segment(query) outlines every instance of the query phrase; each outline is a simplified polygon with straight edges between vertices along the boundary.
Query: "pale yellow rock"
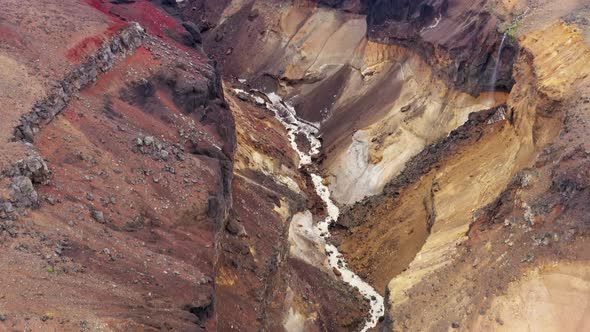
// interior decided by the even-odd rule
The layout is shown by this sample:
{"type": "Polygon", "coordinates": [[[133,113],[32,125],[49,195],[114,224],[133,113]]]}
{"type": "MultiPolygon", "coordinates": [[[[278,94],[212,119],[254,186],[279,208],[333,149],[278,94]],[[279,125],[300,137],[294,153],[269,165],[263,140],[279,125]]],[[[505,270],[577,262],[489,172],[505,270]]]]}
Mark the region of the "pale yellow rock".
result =
{"type": "Polygon", "coordinates": [[[520,280],[511,284],[505,295],[495,298],[492,302],[490,310],[484,315],[479,316],[470,330],[475,331],[536,331],[541,332],[564,331],[590,331],[590,317],[587,313],[590,309],[590,265],[579,263],[558,263],[532,271],[520,280]]]}
{"type": "MultiPolygon", "coordinates": [[[[515,85],[508,100],[508,107],[514,109],[515,120],[513,125],[505,124],[499,133],[476,146],[464,150],[439,171],[436,177],[439,189],[434,195],[434,204],[436,211],[436,219],[431,233],[423,247],[406,271],[392,280],[388,286],[391,293],[390,303],[393,309],[408,300],[406,292],[414,285],[443,266],[451,264],[455,258],[453,254],[458,243],[463,242],[472,218],[472,212],[486,205],[498,196],[518,170],[530,165],[536,152],[558,134],[560,126],[560,117],[540,116],[537,112],[546,112],[546,98],[553,101],[562,101],[575,91],[577,84],[587,77],[590,51],[575,30],[562,24],[558,24],[545,30],[523,38],[523,45],[530,56],[523,56],[515,66],[515,85]]],[[[512,301],[510,312],[527,312],[541,318],[538,323],[532,323],[532,318],[516,317],[514,324],[505,331],[557,331],[564,319],[557,316],[542,316],[556,310],[550,298],[543,298],[544,303],[534,304],[533,297],[525,297],[520,299],[498,300],[503,303],[512,301]]],[[[579,271],[568,268],[570,275],[563,278],[563,282],[583,283],[583,292],[588,292],[586,267],[579,271]]],[[[558,276],[550,273],[549,277],[538,277],[514,293],[528,294],[527,289],[536,292],[543,292],[539,285],[540,280],[555,280],[558,276]]],[[[577,326],[587,326],[586,318],[578,318],[568,331],[575,331],[577,326]]],[[[480,321],[478,328],[485,331],[494,330],[480,321]]],[[[562,287],[559,282],[546,287],[562,287]]]]}

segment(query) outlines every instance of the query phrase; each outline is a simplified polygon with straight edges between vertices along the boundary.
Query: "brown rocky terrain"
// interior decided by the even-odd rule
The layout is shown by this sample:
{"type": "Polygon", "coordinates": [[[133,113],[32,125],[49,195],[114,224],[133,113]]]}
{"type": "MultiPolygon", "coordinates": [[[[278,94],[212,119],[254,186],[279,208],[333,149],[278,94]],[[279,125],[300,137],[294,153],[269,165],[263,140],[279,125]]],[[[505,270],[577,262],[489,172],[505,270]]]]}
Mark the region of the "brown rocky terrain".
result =
{"type": "Polygon", "coordinates": [[[216,65],[206,57],[200,45],[198,26],[177,20],[156,4],[145,1],[118,3],[98,1],[49,4],[48,13],[33,13],[15,3],[4,4],[8,35],[18,37],[26,16],[41,15],[48,22],[67,16],[70,20],[50,31],[21,32],[28,44],[6,44],[7,71],[20,60],[23,72],[34,69],[27,58],[19,59],[15,55],[35,56],[31,49],[47,49],[48,36],[72,44],[53,53],[43,72],[29,76],[18,75],[2,82],[15,91],[1,101],[24,104],[18,109],[6,107],[3,153],[2,230],[3,260],[2,329],[23,330],[190,330],[275,329],[283,324],[284,312],[293,312],[292,326],[302,324],[319,329],[355,329],[363,322],[367,306],[359,296],[329,272],[289,256],[288,230],[290,217],[301,209],[314,207],[315,195],[297,169],[298,157],[291,151],[283,129],[273,116],[224,92],[216,65]],[[67,25],[82,24],[86,15],[101,23],[73,41],[67,25]],[[301,312],[315,317],[313,323],[300,323],[301,312]],[[40,85],[38,96],[30,92],[31,83],[40,85]]]}
{"type": "Polygon", "coordinates": [[[0,6],[0,244],[3,253],[0,257],[0,331],[438,331],[442,330],[489,331],[582,331],[590,328],[587,314],[590,289],[589,245],[590,187],[590,3],[586,0],[549,1],[539,0],[277,0],[100,0],[28,1],[3,0],[0,6]],[[282,97],[284,107],[292,104],[301,122],[317,129],[322,148],[309,165],[299,165],[314,146],[313,137],[300,133],[291,139],[290,124],[272,110],[273,96],[282,97]],[[376,327],[366,327],[378,296],[365,298],[345,280],[345,264],[384,297],[385,313],[376,327]],[[315,226],[332,212],[310,174],[320,174],[340,212],[327,243],[315,226]],[[328,261],[331,243],[340,249],[337,267],[328,261]]]}

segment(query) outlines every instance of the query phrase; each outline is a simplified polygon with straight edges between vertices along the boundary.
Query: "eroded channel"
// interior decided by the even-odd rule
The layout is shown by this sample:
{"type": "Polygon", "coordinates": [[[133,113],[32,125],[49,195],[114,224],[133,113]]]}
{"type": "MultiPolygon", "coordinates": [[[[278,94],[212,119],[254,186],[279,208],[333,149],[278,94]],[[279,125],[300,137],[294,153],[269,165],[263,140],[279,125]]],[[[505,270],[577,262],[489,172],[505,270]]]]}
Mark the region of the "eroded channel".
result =
{"type": "Polygon", "coordinates": [[[325,254],[331,268],[335,268],[340,272],[342,280],[358,290],[370,303],[370,315],[367,319],[361,331],[364,332],[376,326],[379,320],[384,314],[384,299],[374,288],[349,269],[345,260],[336,247],[325,240],[331,236],[329,229],[330,224],[338,220],[340,213],[339,209],[330,197],[330,192],[321,175],[311,172],[309,167],[302,168],[303,166],[312,164],[312,156],[319,153],[321,148],[321,143],[317,136],[319,125],[308,122],[298,117],[294,108],[275,93],[265,93],[255,90],[246,91],[241,89],[234,89],[234,93],[247,95],[258,104],[273,112],[278,121],[287,129],[289,142],[300,158],[300,163],[299,167],[310,175],[316,191],[327,207],[327,216],[312,227],[316,228],[307,231],[319,234],[324,239],[325,254]],[[302,151],[296,143],[297,135],[305,135],[311,146],[308,152],[302,151]],[[265,99],[257,94],[265,95],[265,99]]]}

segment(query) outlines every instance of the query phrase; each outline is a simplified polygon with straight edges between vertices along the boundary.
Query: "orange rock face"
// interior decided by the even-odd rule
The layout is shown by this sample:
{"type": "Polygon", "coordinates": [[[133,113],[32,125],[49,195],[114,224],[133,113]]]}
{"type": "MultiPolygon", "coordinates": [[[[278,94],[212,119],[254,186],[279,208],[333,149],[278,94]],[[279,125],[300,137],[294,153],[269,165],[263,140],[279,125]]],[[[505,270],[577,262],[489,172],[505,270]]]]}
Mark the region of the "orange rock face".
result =
{"type": "Polygon", "coordinates": [[[488,0],[476,3],[460,0],[383,1],[343,0],[251,1],[46,0],[4,0],[0,5],[0,254],[0,330],[55,331],[362,331],[380,295],[365,298],[345,281],[350,269],[384,296],[385,314],[373,330],[396,331],[455,330],[588,330],[589,254],[590,147],[588,141],[590,118],[590,50],[587,3],[575,0],[561,2],[488,0]],[[327,240],[316,225],[337,208],[328,202],[335,201],[340,211],[327,240]],[[315,136],[288,128],[303,123],[317,131],[315,136]],[[277,117],[269,103],[282,103],[287,116],[277,117]],[[330,188],[330,200],[314,186],[330,188]],[[320,153],[308,155],[320,143],[320,153]]]}

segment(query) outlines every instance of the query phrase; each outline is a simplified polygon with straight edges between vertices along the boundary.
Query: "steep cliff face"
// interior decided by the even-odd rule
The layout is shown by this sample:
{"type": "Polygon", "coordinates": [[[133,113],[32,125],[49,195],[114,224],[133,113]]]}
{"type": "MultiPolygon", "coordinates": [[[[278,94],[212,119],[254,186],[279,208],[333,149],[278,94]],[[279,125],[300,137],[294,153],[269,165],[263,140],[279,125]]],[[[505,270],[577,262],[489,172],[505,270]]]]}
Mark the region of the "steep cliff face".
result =
{"type": "Polygon", "coordinates": [[[500,1],[425,0],[420,1],[368,0],[367,9],[368,35],[371,40],[383,43],[394,43],[417,51],[435,70],[444,75],[452,86],[473,94],[496,89],[509,90],[514,83],[511,68],[518,51],[515,43],[509,39],[507,44],[499,30],[501,22],[495,12],[497,6],[502,6],[500,1]],[[498,54],[500,46],[504,46],[502,54],[498,54]]]}
{"type": "Polygon", "coordinates": [[[360,295],[334,276],[333,272],[320,262],[325,253],[306,234],[317,219],[321,206],[315,193],[298,167],[300,158],[290,146],[285,129],[271,112],[252,100],[228,90],[226,97],[236,119],[238,143],[234,161],[234,179],[232,187],[234,207],[220,238],[221,251],[217,266],[216,289],[216,312],[219,330],[231,330],[237,328],[244,330],[287,330],[291,331],[360,330],[367,315],[368,307],[360,295]],[[315,221],[310,209],[316,214],[315,221]],[[319,262],[313,259],[314,255],[319,258],[319,262]]]}
{"type": "Polygon", "coordinates": [[[352,203],[366,196],[379,193],[385,184],[400,172],[406,162],[426,146],[445,136],[464,122],[470,112],[488,108],[504,98],[501,93],[485,94],[475,97],[454,88],[447,78],[440,76],[438,69],[430,64],[418,47],[406,48],[397,44],[385,44],[371,41],[367,33],[367,19],[363,3],[359,10],[348,11],[339,6],[337,10],[306,1],[292,3],[236,2],[224,9],[219,22],[204,37],[206,48],[215,56],[226,76],[247,80],[250,85],[271,91],[276,89],[293,103],[300,116],[312,122],[320,123],[325,157],[323,165],[330,178],[330,185],[336,200],[342,203],[352,203]]]}
{"type": "Polygon", "coordinates": [[[437,0],[302,0],[64,1],[34,0],[31,6],[8,0],[0,4],[0,196],[1,291],[0,298],[0,328],[47,330],[360,331],[371,316],[378,325],[370,330],[449,330],[585,329],[587,325],[589,162],[590,50],[587,1],[437,0]],[[359,276],[385,297],[385,315],[380,319],[379,294],[364,296],[345,279],[359,276]],[[339,219],[327,230],[317,226],[327,217],[339,219]],[[312,134],[291,131],[302,123],[312,134]]]}
{"type": "Polygon", "coordinates": [[[125,5],[96,1],[37,1],[29,6],[8,0],[2,3],[2,39],[6,30],[11,38],[0,51],[3,67],[9,64],[22,73],[1,81],[10,91],[2,89],[2,148],[0,203],[0,241],[2,248],[3,285],[1,322],[16,329],[48,330],[108,329],[113,330],[215,330],[217,321],[213,317],[217,235],[231,207],[232,160],[236,142],[233,116],[224,100],[219,73],[200,50],[176,42],[179,24],[150,2],[136,2],[125,5]],[[41,28],[28,26],[30,21],[40,22],[41,28]]]}
{"type": "Polygon", "coordinates": [[[483,91],[498,89],[508,91],[514,82],[510,68],[519,50],[511,35],[504,39],[504,32],[511,33],[510,29],[525,8],[512,6],[507,10],[507,5],[499,1],[390,1],[368,0],[359,1],[316,2],[326,7],[317,8],[314,1],[288,1],[269,4],[261,2],[233,2],[225,7],[212,8],[200,17],[215,30],[206,40],[210,50],[219,59],[226,64],[223,69],[230,75],[240,75],[244,77],[268,75],[293,81],[317,81],[324,76],[311,72],[309,66],[304,66],[306,77],[289,77],[288,68],[280,66],[287,63],[285,57],[291,57],[289,49],[303,47],[297,44],[296,33],[300,27],[319,36],[309,38],[308,46],[291,62],[295,67],[300,63],[332,65],[338,64],[323,61],[307,53],[324,53],[346,59],[346,53],[355,49],[355,31],[359,33],[361,28],[349,29],[349,41],[342,40],[338,34],[332,35],[336,30],[342,33],[355,17],[366,22],[366,33],[360,33],[369,40],[382,44],[397,44],[417,53],[455,88],[476,95],[483,91]],[[237,57],[255,50],[259,56],[238,61],[237,57]],[[341,43],[340,54],[332,47],[337,43],[341,43]],[[322,49],[313,51],[313,42],[322,49]],[[329,37],[333,42],[322,47],[329,37]],[[257,47],[249,50],[250,43],[254,43],[257,47]],[[314,17],[324,17],[320,23],[314,17]],[[501,46],[504,52],[498,53],[501,46]],[[343,43],[349,43],[345,49],[343,43]]]}
{"type": "MultiPolygon", "coordinates": [[[[341,245],[352,265],[388,295],[389,313],[385,330],[405,330],[442,329],[454,326],[477,330],[498,329],[534,324],[523,312],[552,312],[556,315],[545,321],[545,329],[562,324],[563,319],[553,297],[546,298],[544,304],[535,304],[531,297],[522,298],[513,307],[518,313],[511,313],[501,308],[527,289],[532,293],[565,292],[570,279],[580,280],[588,260],[580,251],[585,241],[585,231],[578,231],[586,221],[575,203],[588,193],[585,184],[559,186],[570,171],[579,170],[588,159],[583,149],[584,104],[575,105],[587,97],[588,72],[580,64],[587,61],[589,49],[578,28],[559,23],[521,38],[522,50],[514,67],[515,84],[505,106],[483,114],[479,120],[475,118],[439,144],[432,146],[409,162],[402,175],[386,187],[383,194],[367,199],[351,208],[339,223],[346,228],[341,245]],[[552,282],[543,287],[532,286],[557,271],[563,271],[563,278],[552,277],[552,282]],[[576,267],[548,264],[564,258],[578,262],[576,267]],[[572,203],[567,205],[557,193],[560,189],[567,191],[572,203]],[[571,150],[565,148],[564,154],[553,152],[556,145],[564,148],[568,139],[571,150]],[[419,311],[414,309],[418,303],[427,308],[419,311]],[[487,312],[491,302],[494,309],[487,312]]],[[[575,324],[585,324],[578,311],[574,310],[575,324]]],[[[584,298],[587,288],[581,287],[579,296],[584,298]]]]}

